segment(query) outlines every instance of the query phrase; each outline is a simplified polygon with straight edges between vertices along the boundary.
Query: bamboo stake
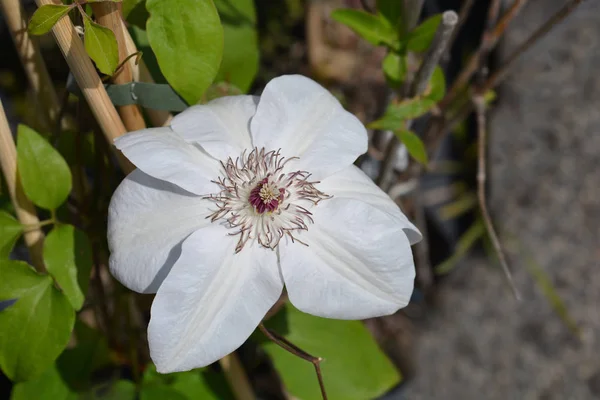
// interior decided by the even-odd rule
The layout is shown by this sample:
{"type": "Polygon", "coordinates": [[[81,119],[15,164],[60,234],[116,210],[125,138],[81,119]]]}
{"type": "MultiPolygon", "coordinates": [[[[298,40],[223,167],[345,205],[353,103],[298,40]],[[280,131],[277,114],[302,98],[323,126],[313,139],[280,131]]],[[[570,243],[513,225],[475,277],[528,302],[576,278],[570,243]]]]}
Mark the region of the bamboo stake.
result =
{"type": "MultiPolygon", "coordinates": [[[[127,132],[116,110],[108,96],[102,82],[85,50],[83,43],[79,38],[72,23],[69,18],[63,16],[54,26],[52,30],[59,47],[85,98],[91,110],[99,124],[108,142],[112,144],[113,140],[127,132]]],[[[116,152],[119,163],[126,174],[136,169],[120,152],[116,152]]],[[[58,4],[50,0],[36,0],[37,5],[58,4]]]]}
{"type": "Polygon", "coordinates": [[[56,93],[49,74],[42,57],[37,43],[33,41],[27,30],[27,20],[20,0],[1,0],[0,6],[21,62],[36,100],[40,102],[40,107],[45,124],[47,128],[51,129],[59,113],[60,102],[56,93]]]}
{"type": "MultiPolygon", "coordinates": [[[[39,220],[34,206],[24,193],[17,175],[17,154],[15,145],[8,121],[1,100],[0,102],[0,164],[7,183],[9,193],[18,219],[23,225],[32,226],[39,226],[39,220]]],[[[24,233],[24,240],[29,250],[32,263],[39,272],[45,272],[45,267],[43,261],[43,245],[44,235],[40,228],[29,230],[24,233]]]]}
{"type": "MultiPolygon", "coordinates": [[[[111,2],[91,3],[94,14],[98,23],[110,29],[114,34],[118,45],[119,59],[119,63],[123,62],[128,55],[127,48],[123,32],[121,16],[117,3],[111,2]]],[[[124,124],[128,131],[134,131],[147,128],[140,110],[137,105],[133,105],[120,106],[118,110],[124,124]]],[[[126,84],[132,82],[132,72],[128,61],[121,68],[111,79],[116,84],[126,84]]]]}

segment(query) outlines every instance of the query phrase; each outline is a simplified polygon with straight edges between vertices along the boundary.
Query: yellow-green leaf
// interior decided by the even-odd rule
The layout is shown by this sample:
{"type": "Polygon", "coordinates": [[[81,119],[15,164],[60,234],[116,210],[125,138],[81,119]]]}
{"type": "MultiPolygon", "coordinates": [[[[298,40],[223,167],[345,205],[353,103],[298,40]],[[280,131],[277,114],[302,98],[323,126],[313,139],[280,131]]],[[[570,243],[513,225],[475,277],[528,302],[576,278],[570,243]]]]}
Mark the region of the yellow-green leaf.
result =
{"type": "Polygon", "coordinates": [[[84,39],[86,51],[90,57],[95,63],[97,67],[103,74],[112,75],[117,67],[119,63],[118,45],[114,34],[111,30],[96,23],[87,17],[83,19],[85,32],[84,39]]]}
{"type": "Polygon", "coordinates": [[[69,167],[58,151],[45,139],[32,129],[24,125],[19,125],[17,131],[17,155],[18,173],[26,196],[37,206],[50,210],[58,208],[66,199],[71,190],[72,184],[72,177],[69,167]]]}
{"type": "Polygon", "coordinates": [[[441,67],[437,66],[434,71],[426,89],[425,94],[426,97],[436,102],[440,101],[444,97],[446,89],[445,75],[441,67]]]}
{"type": "Polygon", "coordinates": [[[36,10],[31,19],[28,26],[28,31],[33,35],[42,35],[50,31],[55,24],[72,9],[74,5],[57,5],[51,4],[49,5],[43,5],[36,10]]]}
{"type": "Polygon", "coordinates": [[[435,105],[435,101],[428,98],[412,98],[396,104],[390,104],[387,109],[382,118],[372,122],[367,126],[372,129],[395,130],[403,129],[405,122],[425,114],[435,105]]]}
{"type": "Polygon", "coordinates": [[[400,87],[404,80],[406,76],[407,68],[406,56],[399,55],[394,52],[389,52],[384,59],[382,63],[382,68],[386,79],[388,83],[391,87],[396,88],[400,87]]]}
{"type": "Polygon", "coordinates": [[[22,381],[36,378],[45,372],[53,363],[68,343],[75,320],[75,311],[64,295],[55,288],[51,277],[47,275],[40,275],[24,262],[0,260],[0,300],[17,299],[16,303],[0,313],[0,368],[12,381],[22,381]]]}
{"type": "Polygon", "coordinates": [[[69,300],[76,311],[82,307],[87,289],[92,262],[91,249],[87,236],[81,231],[70,225],[57,225],[49,234],[44,242],[43,257],[48,271],[57,282],[65,295],[69,300]]]}
{"type": "Polygon", "coordinates": [[[339,9],[332,12],[331,16],[334,20],[347,26],[356,32],[360,36],[375,46],[385,44],[393,48],[397,48],[398,44],[398,39],[397,34],[393,27],[388,24],[385,18],[371,14],[361,10],[349,9],[339,9]]]}
{"type": "Polygon", "coordinates": [[[409,154],[416,160],[422,164],[426,165],[428,161],[427,152],[425,147],[422,141],[416,134],[411,131],[407,130],[400,130],[395,132],[397,138],[404,144],[407,149],[409,154]]]}
{"type": "Polygon", "coordinates": [[[22,225],[14,218],[9,214],[3,211],[0,211],[0,259],[7,259],[14,245],[19,237],[23,231],[22,225]]]}
{"type": "Polygon", "coordinates": [[[406,36],[406,48],[411,51],[418,52],[425,52],[429,47],[435,35],[437,29],[441,21],[442,15],[438,14],[427,19],[406,36]]]}

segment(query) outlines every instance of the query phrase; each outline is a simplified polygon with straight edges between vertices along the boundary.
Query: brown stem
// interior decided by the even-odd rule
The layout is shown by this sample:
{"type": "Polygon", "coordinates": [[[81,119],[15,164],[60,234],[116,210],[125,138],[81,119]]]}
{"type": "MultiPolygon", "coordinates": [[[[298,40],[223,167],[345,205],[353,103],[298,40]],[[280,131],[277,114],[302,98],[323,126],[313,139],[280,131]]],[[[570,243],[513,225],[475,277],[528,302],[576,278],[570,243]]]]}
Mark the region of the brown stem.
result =
{"type": "MultiPolygon", "coordinates": [[[[495,88],[504,81],[515,61],[527,51],[555,26],[566,18],[575,10],[575,8],[586,0],[571,0],[562,8],[551,17],[530,36],[513,52],[508,56],[506,61],[487,79],[480,90],[484,94],[495,88]]],[[[425,137],[427,140],[427,148],[430,149],[429,154],[434,153],[445,133],[451,131],[474,111],[474,106],[473,102],[469,101],[458,110],[452,118],[443,117],[438,119],[427,131],[425,137]]]]}
{"type": "Polygon", "coordinates": [[[431,45],[424,57],[420,67],[417,72],[409,95],[412,97],[419,95],[425,90],[434,71],[446,49],[453,31],[458,21],[458,15],[453,11],[445,11],[442,16],[442,20],[437,30],[431,45]]]}
{"type": "Polygon", "coordinates": [[[449,41],[445,52],[443,58],[444,61],[447,61],[449,54],[456,39],[462,27],[466,21],[468,17],[472,7],[474,3],[474,0],[463,0],[461,7],[458,14],[458,22],[453,32],[449,41]]]}
{"type": "Polygon", "coordinates": [[[482,94],[477,94],[473,97],[473,101],[477,116],[478,148],[478,162],[477,185],[478,200],[481,212],[487,232],[497,255],[508,283],[511,288],[516,299],[521,300],[520,295],[515,285],[506,259],[505,254],[497,235],[487,208],[485,191],[486,173],[486,115],[485,117],[486,109],[485,101],[482,94]]]}
{"type": "Polygon", "coordinates": [[[517,59],[534,45],[541,38],[546,34],[557,24],[563,20],[574,11],[579,4],[583,3],[584,0],[571,0],[551,17],[530,36],[513,52],[508,56],[506,60],[487,80],[484,85],[485,90],[487,91],[497,86],[506,76],[512,66],[517,59]]]}
{"type": "Polygon", "coordinates": [[[456,79],[445,97],[438,105],[444,112],[459,93],[467,84],[480,67],[482,58],[490,52],[496,45],[510,22],[518,13],[528,0],[516,0],[495,26],[494,29],[484,32],[483,38],[480,47],[471,57],[459,75],[456,79]]]}
{"type": "Polygon", "coordinates": [[[11,130],[1,101],[0,102],[0,166],[4,175],[10,196],[18,219],[23,225],[30,226],[38,226],[38,229],[27,230],[24,234],[24,240],[29,250],[33,266],[40,272],[45,272],[45,268],[43,260],[43,246],[44,234],[39,227],[40,222],[37,216],[36,210],[33,204],[26,196],[20,183],[17,171],[17,153],[11,130]]]}
{"type": "Polygon", "coordinates": [[[1,0],[0,4],[4,18],[7,24],[17,51],[35,98],[40,104],[39,110],[48,129],[52,129],[55,120],[59,112],[59,106],[60,104],[51,79],[37,44],[30,35],[27,29],[27,20],[26,15],[20,0],[1,0]]]}
{"type": "Polygon", "coordinates": [[[276,344],[285,350],[296,356],[312,363],[315,369],[319,384],[323,400],[327,400],[327,395],[320,366],[322,358],[313,356],[303,350],[286,339],[286,338],[266,328],[262,322],[259,326],[259,328],[264,335],[276,344]]]}
{"type": "Polygon", "coordinates": [[[219,360],[219,363],[236,399],[237,400],[256,400],[256,397],[243,367],[236,353],[234,352],[219,360]]]}
{"type": "MultiPolygon", "coordinates": [[[[119,60],[121,64],[127,57],[127,48],[122,27],[123,23],[121,17],[118,4],[110,1],[91,3],[92,9],[98,23],[110,29],[114,34],[118,44],[119,60]]],[[[128,131],[133,131],[147,128],[140,110],[137,105],[133,105],[120,106],[118,110],[124,124],[128,131]]],[[[116,84],[124,84],[132,82],[132,72],[129,63],[125,62],[120,69],[112,77],[112,81],[116,84]]]]}

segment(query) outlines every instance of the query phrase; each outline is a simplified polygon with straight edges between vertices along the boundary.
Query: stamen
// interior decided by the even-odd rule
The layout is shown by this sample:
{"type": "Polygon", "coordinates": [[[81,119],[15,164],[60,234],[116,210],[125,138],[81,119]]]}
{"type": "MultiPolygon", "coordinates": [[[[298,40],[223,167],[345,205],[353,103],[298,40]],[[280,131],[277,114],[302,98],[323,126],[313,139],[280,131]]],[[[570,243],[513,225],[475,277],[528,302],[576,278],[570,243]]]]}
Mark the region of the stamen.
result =
{"type": "Polygon", "coordinates": [[[284,158],[279,151],[267,151],[263,149],[254,148],[248,154],[245,150],[235,161],[231,158],[220,163],[225,175],[214,181],[221,189],[219,193],[204,197],[213,201],[217,208],[209,217],[213,223],[223,219],[229,228],[236,229],[228,235],[239,236],[235,251],[240,252],[247,242],[253,240],[265,248],[275,249],[285,234],[293,243],[297,242],[307,245],[293,235],[294,231],[309,230],[309,224],[314,223],[310,209],[321,201],[331,197],[316,189],[314,185],[318,183],[309,181],[311,174],[305,171],[285,172],[288,162],[298,157],[284,158]]]}

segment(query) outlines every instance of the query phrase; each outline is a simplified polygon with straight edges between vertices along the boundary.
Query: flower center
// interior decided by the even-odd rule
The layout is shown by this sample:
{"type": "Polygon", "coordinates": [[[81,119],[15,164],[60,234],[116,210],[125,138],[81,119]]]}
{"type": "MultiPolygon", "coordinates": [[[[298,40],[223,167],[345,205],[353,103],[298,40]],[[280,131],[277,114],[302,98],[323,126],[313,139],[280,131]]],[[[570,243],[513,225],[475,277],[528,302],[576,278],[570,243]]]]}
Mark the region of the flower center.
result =
{"type": "Polygon", "coordinates": [[[266,212],[271,212],[276,211],[279,205],[284,200],[285,188],[278,188],[275,183],[269,182],[269,178],[264,178],[250,193],[249,200],[250,204],[254,207],[256,212],[262,214],[266,212]]]}
{"type": "Polygon", "coordinates": [[[310,173],[303,171],[288,171],[286,164],[294,158],[284,158],[279,151],[267,151],[255,148],[249,153],[245,152],[237,159],[230,158],[221,164],[225,174],[214,182],[219,185],[221,192],[205,197],[214,202],[217,208],[209,217],[212,222],[220,221],[233,230],[229,235],[238,235],[239,239],[236,248],[236,253],[242,250],[248,241],[256,241],[263,247],[275,249],[284,236],[289,237],[292,242],[299,241],[294,235],[298,230],[308,230],[308,226],[313,223],[312,214],[309,210],[321,201],[330,197],[314,187],[318,182],[309,181],[310,173]]]}

